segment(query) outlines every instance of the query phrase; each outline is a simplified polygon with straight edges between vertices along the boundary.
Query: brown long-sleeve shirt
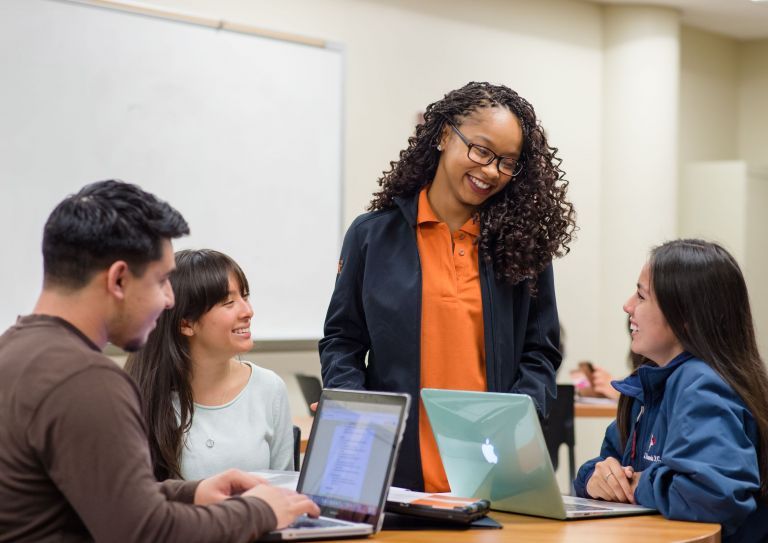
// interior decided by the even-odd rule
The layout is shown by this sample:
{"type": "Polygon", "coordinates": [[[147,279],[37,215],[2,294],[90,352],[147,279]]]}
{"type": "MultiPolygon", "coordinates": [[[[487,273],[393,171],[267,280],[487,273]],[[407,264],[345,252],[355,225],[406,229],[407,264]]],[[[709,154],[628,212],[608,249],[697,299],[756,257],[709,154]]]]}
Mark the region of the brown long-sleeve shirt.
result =
{"type": "Polygon", "coordinates": [[[159,484],[153,477],[145,425],[140,411],[139,392],[131,378],[73,326],[55,317],[34,315],[23,317],[0,337],[0,542],[25,540],[86,541],[248,541],[275,527],[275,515],[266,503],[256,498],[232,498],[211,506],[192,506],[197,482],[167,481],[159,484]]]}

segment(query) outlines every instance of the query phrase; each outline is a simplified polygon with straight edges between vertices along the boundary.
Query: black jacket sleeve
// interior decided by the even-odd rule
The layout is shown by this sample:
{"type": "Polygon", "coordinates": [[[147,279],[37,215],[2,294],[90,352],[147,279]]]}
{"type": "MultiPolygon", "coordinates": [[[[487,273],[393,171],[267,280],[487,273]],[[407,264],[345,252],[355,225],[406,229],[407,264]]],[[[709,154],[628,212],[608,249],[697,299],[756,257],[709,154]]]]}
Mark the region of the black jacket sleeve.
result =
{"type": "Polygon", "coordinates": [[[324,386],[330,388],[365,389],[365,357],[370,348],[370,339],[368,334],[363,303],[362,283],[365,270],[365,257],[357,237],[356,220],[348,230],[343,243],[339,264],[339,269],[333,294],[329,306],[324,327],[324,337],[319,343],[319,352],[324,386]]]}
{"type": "Polygon", "coordinates": [[[562,356],[559,349],[560,334],[559,329],[559,322],[556,303],[553,270],[551,264],[540,274],[537,282],[538,292],[536,296],[531,298],[519,366],[518,376],[510,392],[527,394],[531,396],[541,416],[546,417],[556,396],[556,373],[562,361],[562,356]]]}

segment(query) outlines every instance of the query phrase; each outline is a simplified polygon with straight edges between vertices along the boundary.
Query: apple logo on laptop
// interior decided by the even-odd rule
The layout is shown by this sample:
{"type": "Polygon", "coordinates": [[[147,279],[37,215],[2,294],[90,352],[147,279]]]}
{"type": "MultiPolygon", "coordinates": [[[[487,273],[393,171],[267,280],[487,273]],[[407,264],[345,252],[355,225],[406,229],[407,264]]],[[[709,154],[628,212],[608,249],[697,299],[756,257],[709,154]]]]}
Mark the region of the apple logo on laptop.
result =
{"type": "Polygon", "coordinates": [[[482,453],[485,459],[489,463],[494,464],[498,464],[498,458],[494,450],[494,446],[490,443],[489,438],[486,438],[485,442],[481,445],[482,453]]]}

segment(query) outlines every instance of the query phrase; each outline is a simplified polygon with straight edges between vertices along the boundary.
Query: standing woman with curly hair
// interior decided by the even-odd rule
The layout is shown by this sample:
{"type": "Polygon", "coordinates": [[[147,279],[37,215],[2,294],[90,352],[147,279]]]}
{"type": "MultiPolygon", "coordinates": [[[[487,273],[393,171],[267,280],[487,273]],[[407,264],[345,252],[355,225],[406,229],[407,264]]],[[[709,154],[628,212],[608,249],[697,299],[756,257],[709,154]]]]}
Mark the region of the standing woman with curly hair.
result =
{"type": "MultiPolygon", "coordinates": [[[[421,387],[522,393],[531,395],[541,416],[545,416],[556,393],[555,373],[560,363],[559,330],[551,260],[566,253],[575,226],[573,206],[566,200],[566,185],[555,148],[550,146],[530,104],[506,86],[472,82],[428,106],[407,147],[380,180],[368,213],[356,218],[345,236],[336,283],[319,348],[325,387],[405,392],[418,399],[421,387]]],[[[394,480],[395,486],[446,492],[449,487],[422,402],[413,402],[394,480]]]]}

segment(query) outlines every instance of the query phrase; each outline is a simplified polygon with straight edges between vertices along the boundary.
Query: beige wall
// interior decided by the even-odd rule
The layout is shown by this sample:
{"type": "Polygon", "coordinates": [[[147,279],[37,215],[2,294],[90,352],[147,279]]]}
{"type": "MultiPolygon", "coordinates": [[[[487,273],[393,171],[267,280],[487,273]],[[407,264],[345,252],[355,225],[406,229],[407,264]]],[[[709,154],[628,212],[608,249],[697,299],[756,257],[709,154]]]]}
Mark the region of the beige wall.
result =
{"type": "Polygon", "coordinates": [[[768,231],[768,178],[768,169],[764,166],[747,166],[747,188],[748,200],[746,205],[745,236],[746,256],[744,264],[744,271],[749,290],[751,307],[756,329],[758,344],[764,360],[768,363],[768,283],[766,279],[768,275],[768,243],[765,238],[768,231]]]}
{"type": "Polygon", "coordinates": [[[553,145],[560,148],[570,186],[570,195],[577,207],[580,231],[572,253],[555,264],[561,317],[568,330],[569,352],[579,358],[595,358],[599,337],[597,323],[599,296],[602,56],[602,8],[589,3],[564,0],[531,1],[513,0],[478,0],[469,11],[462,2],[376,0],[284,0],[278,3],[259,0],[155,0],[153,4],[273,29],[318,37],[341,43],[347,54],[346,78],[345,223],[350,223],[365,207],[377,185],[375,180],[402,149],[413,129],[417,113],[444,93],[471,80],[486,80],[507,84],[532,101],[553,145]]]}
{"type": "Polygon", "coordinates": [[[748,199],[747,167],[744,161],[699,161],[688,163],[683,169],[680,182],[681,203],[679,217],[679,234],[683,237],[693,237],[713,240],[725,246],[741,264],[745,264],[747,248],[745,233],[747,218],[745,212],[748,199]]]}
{"type": "Polygon", "coordinates": [[[768,165],[768,39],[751,41],[740,44],[739,51],[739,81],[740,85],[738,118],[739,122],[738,141],[740,158],[752,164],[768,165]]]}
{"type": "Polygon", "coordinates": [[[738,41],[695,29],[683,28],[681,50],[680,135],[681,175],[679,205],[679,234],[683,236],[700,236],[719,241],[731,251],[741,264],[748,284],[759,344],[764,358],[768,355],[768,291],[764,279],[768,269],[768,251],[764,236],[768,228],[765,210],[768,205],[768,75],[768,40],[738,41]]]}
{"type": "MultiPolygon", "coordinates": [[[[626,343],[612,337],[606,349],[600,314],[615,306],[618,319],[624,297],[608,300],[600,281],[620,262],[641,262],[649,247],[629,236],[630,241],[604,250],[600,240],[606,230],[621,235],[629,228],[642,229],[654,217],[644,213],[618,228],[604,212],[614,203],[604,191],[604,128],[606,7],[576,0],[476,0],[470,4],[445,0],[153,0],[150,4],[276,30],[323,38],[342,44],[346,52],[346,121],[344,218],[346,225],[364,210],[381,172],[405,145],[419,111],[447,91],[471,80],[487,80],[509,85],[533,102],[553,144],[560,148],[570,186],[570,195],[577,208],[580,231],[569,255],[555,264],[559,311],[568,333],[566,371],[580,359],[597,360],[618,375],[625,371],[626,343]]],[[[674,168],[695,160],[762,159],[768,146],[768,104],[768,41],[744,44],[706,32],[684,27],[680,28],[680,74],[671,84],[679,87],[679,133],[674,168]]],[[[288,382],[292,371],[318,372],[318,361],[315,353],[295,353],[257,361],[280,372],[288,382]]],[[[604,424],[580,429],[577,461],[596,454],[604,424]]],[[[295,385],[289,382],[293,410],[302,414],[304,407],[295,385]]],[[[641,192],[644,202],[654,198],[642,184],[625,189],[641,192]]],[[[625,292],[629,294],[635,279],[630,277],[625,292]]],[[[623,215],[634,211],[621,207],[623,215]]]]}
{"type": "Polygon", "coordinates": [[[764,279],[768,273],[768,253],[766,249],[765,234],[768,230],[768,215],[764,212],[768,204],[768,170],[751,167],[746,161],[732,161],[690,162],[683,170],[680,187],[682,197],[680,208],[680,235],[686,237],[700,237],[714,240],[724,245],[740,263],[749,289],[751,308],[757,334],[758,344],[764,357],[768,350],[768,288],[764,279]]]}
{"type": "Polygon", "coordinates": [[[518,1],[484,0],[474,3],[471,11],[458,2],[415,2],[356,0],[285,0],[278,2],[255,0],[155,0],[154,4],[269,28],[318,37],[343,44],[347,58],[346,100],[347,130],[345,217],[347,224],[363,210],[376,186],[376,179],[404,145],[412,131],[417,113],[444,93],[471,80],[488,80],[507,84],[531,99],[558,145],[574,154],[598,140],[589,121],[599,109],[600,31],[599,9],[589,4],[568,1],[531,3],[518,1]],[[568,25],[551,24],[557,17],[572,22],[568,25]],[[588,134],[579,134],[574,125],[582,125],[588,134]],[[565,82],[576,80],[581,83],[577,89],[565,82]]]}
{"type": "Polygon", "coordinates": [[[679,150],[681,166],[691,161],[716,160],[734,160],[739,156],[738,141],[739,91],[739,44],[735,40],[689,27],[683,27],[681,32],[680,81],[680,113],[679,150]]]}
{"type": "Polygon", "coordinates": [[[590,357],[615,375],[625,375],[629,339],[623,303],[632,292],[649,247],[676,235],[676,203],[679,64],[679,17],[674,10],[648,6],[609,6],[604,9],[603,125],[601,199],[600,320],[597,326],[599,337],[597,356],[590,357]],[[637,222],[639,217],[654,217],[652,221],[637,222]]]}
{"type": "MultiPolygon", "coordinates": [[[[375,180],[404,146],[414,127],[417,113],[451,89],[475,79],[507,84],[532,101],[553,145],[559,148],[570,185],[570,195],[577,208],[580,231],[571,254],[555,263],[559,311],[568,336],[569,365],[579,359],[597,359],[601,340],[599,326],[601,252],[600,248],[602,155],[603,23],[602,8],[591,3],[565,0],[476,0],[468,10],[465,3],[436,0],[283,0],[279,2],[256,0],[153,0],[153,4],[273,29],[323,38],[342,44],[346,52],[345,224],[350,223],[365,207],[377,185],[375,180]]],[[[316,353],[281,354],[274,356],[262,355],[255,361],[280,373],[288,385],[293,412],[301,414],[306,411],[291,371],[318,372],[319,366],[316,353]]],[[[595,436],[583,438],[587,446],[579,458],[591,457],[602,439],[602,427],[595,436]]],[[[623,346],[617,360],[618,370],[623,371],[623,346]]],[[[561,486],[567,490],[566,476],[560,469],[561,486]]],[[[560,377],[568,381],[567,370],[560,377]]]]}

